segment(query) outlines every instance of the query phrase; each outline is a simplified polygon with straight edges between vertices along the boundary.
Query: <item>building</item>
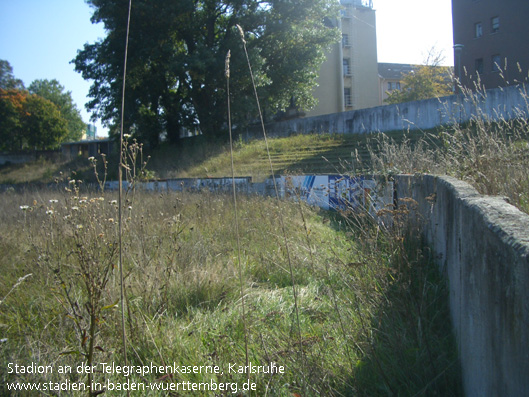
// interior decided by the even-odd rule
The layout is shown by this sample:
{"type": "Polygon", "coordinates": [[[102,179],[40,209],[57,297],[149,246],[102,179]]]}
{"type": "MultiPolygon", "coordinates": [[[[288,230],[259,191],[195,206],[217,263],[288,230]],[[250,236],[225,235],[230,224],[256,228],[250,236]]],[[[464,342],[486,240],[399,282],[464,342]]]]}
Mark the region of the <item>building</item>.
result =
{"type": "Polygon", "coordinates": [[[479,80],[482,87],[492,88],[514,84],[527,79],[529,68],[529,25],[527,21],[529,17],[529,0],[452,0],[453,27],[455,74],[460,78],[462,85],[473,89],[479,80]]]}
{"type": "Polygon", "coordinates": [[[82,157],[86,158],[91,157],[96,157],[102,154],[107,155],[111,154],[114,149],[115,144],[113,138],[101,138],[103,139],[88,140],[84,140],[76,142],[61,143],[61,152],[64,158],[71,159],[78,157],[82,157]]]}
{"type": "Polygon", "coordinates": [[[402,86],[402,81],[405,75],[415,70],[419,66],[409,64],[387,63],[378,63],[379,87],[379,104],[384,105],[389,93],[395,90],[400,90],[402,86]]]}
{"type": "Polygon", "coordinates": [[[404,79],[409,73],[413,73],[426,66],[436,68],[436,74],[441,73],[447,86],[453,87],[453,68],[448,66],[421,65],[413,64],[385,63],[378,63],[379,85],[379,104],[384,106],[387,98],[392,91],[397,90],[406,89],[404,79]]]}
{"type": "Polygon", "coordinates": [[[314,95],[318,100],[318,105],[312,110],[307,112],[307,116],[314,116],[371,107],[379,105],[376,32],[376,22],[375,11],[371,0],[341,0],[342,9],[340,19],[337,23],[342,32],[342,40],[333,46],[326,60],[321,67],[318,85],[314,91],[314,95]]]}
{"type": "Polygon", "coordinates": [[[85,136],[81,139],[91,140],[95,140],[97,135],[97,128],[95,125],[91,124],[87,124],[87,128],[85,134],[85,136]]]}

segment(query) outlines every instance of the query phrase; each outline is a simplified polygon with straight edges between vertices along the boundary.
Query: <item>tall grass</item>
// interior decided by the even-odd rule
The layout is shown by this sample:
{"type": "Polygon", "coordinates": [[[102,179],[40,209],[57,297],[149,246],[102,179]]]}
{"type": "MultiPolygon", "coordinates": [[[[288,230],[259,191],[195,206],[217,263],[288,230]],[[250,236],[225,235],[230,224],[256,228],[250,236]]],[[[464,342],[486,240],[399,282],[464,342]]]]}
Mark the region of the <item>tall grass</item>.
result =
{"type": "MultiPolygon", "coordinates": [[[[233,205],[228,195],[173,193],[154,194],[138,192],[124,209],[124,244],[129,364],[220,365],[224,374],[131,375],[129,379],[139,382],[176,383],[180,381],[246,383],[248,374],[228,373],[229,364],[245,362],[245,326],[247,330],[249,361],[254,365],[283,364],[285,374],[249,374],[257,389],[250,395],[369,395],[458,394],[460,390],[456,354],[449,326],[445,285],[425,250],[400,233],[383,230],[367,216],[353,219],[350,214],[330,214],[299,203],[283,203],[282,208],[295,274],[299,316],[299,332],[296,318],[291,276],[277,226],[279,214],[274,200],[249,196],[238,201],[241,247],[242,279],[237,268],[236,235],[233,225],[233,205]],[[241,317],[240,279],[245,292],[246,320],[241,317]]],[[[1,392],[8,394],[6,382],[88,381],[87,374],[7,374],[7,363],[77,366],[88,361],[89,343],[93,341],[92,363],[111,362],[122,364],[118,306],[119,290],[116,268],[116,198],[111,194],[78,189],[3,194],[0,268],[3,275],[0,287],[0,297],[7,296],[0,307],[0,360],[1,392]],[[86,275],[101,274],[104,278],[97,279],[99,301],[91,305],[86,275]],[[91,306],[97,309],[94,332],[90,333],[91,306]],[[14,287],[20,277],[33,274],[14,287]]],[[[123,375],[97,372],[92,375],[95,382],[125,382],[123,375]]],[[[123,395],[115,391],[107,391],[106,395],[123,395]]],[[[148,395],[166,395],[159,391],[148,395]]]]}
{"type": "Polygon", "coordinates": [[[482,194],[506,196],[512,204],[529,214],[529,103],[525,85],[520,85],[520,93],[526,101],[525,105],[515,109],[509,109],[515,118],[506,118],[502,116],[502,109],[495,109],[495,120],[480,110],[480,103],[487,94],[484,90],[476,92],[461,88],[464,102],[472,104],[477,110],[468,123],[460,124],[457,119],[437,133],[426,132],[420,140],[405,139],[399,143],[382,133],[374,138],[369,145],[370,159],[367,163],[360,160],[355,167],[377,173],[429,173],[450,175],[470,183],[482,194]]]}

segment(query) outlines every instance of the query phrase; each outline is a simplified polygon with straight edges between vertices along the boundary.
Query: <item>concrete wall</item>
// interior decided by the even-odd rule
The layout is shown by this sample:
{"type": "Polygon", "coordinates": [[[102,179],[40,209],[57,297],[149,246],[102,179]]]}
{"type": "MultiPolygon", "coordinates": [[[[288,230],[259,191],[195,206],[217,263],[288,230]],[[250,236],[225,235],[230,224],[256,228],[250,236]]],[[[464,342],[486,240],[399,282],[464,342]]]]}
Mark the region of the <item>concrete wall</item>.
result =
{"type": "MultiPolygon", "coordinates": [[[[529,217],[499,197],[482,196],[468,184],[453,178],[428,175],[397,175],[393,182],[377,181],[370,177],[346,177],[339,175],[303,175],[299,176],[276,176],[276,182],[281,197],[292,197],[326,209],[360,206],[375,214],[377,210],[395,202],[400,204],[409,202],[408,197],[417,201],[416,220],[433,251],[441,270],[448,277],[451,318],[458,344],[466,396],[529,396],[529,217]]],[[[140,184],[147,190],[205,190],[232,192],[231,178],[205,178],[201,179],[178,179],[140,184]]],[[[269,179],[262,183],[253,183],[250,178],[236,178],[237,189],[243,193],[273,195],[273,181],[269,179]]],[[[107,189],[117,188],[116,182],[107,182],[107,189]]]]}
{"type": "Polygon", "coordinates": [[[523,213],[499,197],[480,196],[470,185],[452,178],[426,175],[422,176],[397,176],[395,181],[397,199],[410,197],[417,201],[425,236],[435,251],[442,271],[447,273],[449,281],[451,315],[460,352],[465,393],[468,396],[529,396],[529,215],[523,213]]]}
{"type": "MultiPolygon", "coordinates": [[[[477,116],[486,118],[490,120],[497,120],[501,118],[510,119],[516,117],[529,118],[529,99],[527,93],[527,85],[523,85],[488,90],[483,94],[474,94],[474,96],[465,98],[460,95],[456,95],[445,97],[370,108],[276,122],[267,124],[266,128],[268,136],[287,136],[292,134],[315,133],[357,133],[382,132],[411,129],[429,129],[456,122],[466,122],[477,116]]],[[[241,133],[244,139],[262,137],[261,126],[251,126],[241,133]]]]}

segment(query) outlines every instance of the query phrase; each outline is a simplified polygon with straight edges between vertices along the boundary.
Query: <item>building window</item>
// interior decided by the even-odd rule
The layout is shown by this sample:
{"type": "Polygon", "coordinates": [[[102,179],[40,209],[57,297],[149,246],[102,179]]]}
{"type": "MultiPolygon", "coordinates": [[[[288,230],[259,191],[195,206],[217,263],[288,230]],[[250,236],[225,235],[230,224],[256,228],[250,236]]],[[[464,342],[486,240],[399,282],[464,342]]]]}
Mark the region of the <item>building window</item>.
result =
{"type": "Polygon", "coordinates": [[[351,72],[349,63],[349,59],[343,59],[343,70],[344,76],[352,75],[351,74],[351,72]]]}
{"type": "Polygon", "coordinates": [[[491,57],[492,67],[492,72],[500,72],[501,68],[501,58],[499,54],[496,54],[491,57]]]}
{"type": "Polygon", "coordinates": [[[483,74],[484,70],[484,63],[483,58],[480,58],[475,60],[475,70],[477,74],[483,74]]]}
{"type": "Polygon", "coordinates": [[[344,88],[344,103],[346,107],[350,107],[352,106],[351,89],[349,88],[344,88]]]}
{"type": "Polygon", "coordinates": [[[482,23],[480,22],[476,23],[475,24],[475,38],[479,38],[482,37],[483,33],[482,23]]]}
{"type": "Polygon", "coordinates": [[[491,33],[496,33],[499,31],[500,27],[500,21],[498,16],[491,18],[491,33]]]}
{"type": "Polygon", "coordinates": [[[349,35],[347,34],[342,34],[342,46],[349,46],[349,35]]]}

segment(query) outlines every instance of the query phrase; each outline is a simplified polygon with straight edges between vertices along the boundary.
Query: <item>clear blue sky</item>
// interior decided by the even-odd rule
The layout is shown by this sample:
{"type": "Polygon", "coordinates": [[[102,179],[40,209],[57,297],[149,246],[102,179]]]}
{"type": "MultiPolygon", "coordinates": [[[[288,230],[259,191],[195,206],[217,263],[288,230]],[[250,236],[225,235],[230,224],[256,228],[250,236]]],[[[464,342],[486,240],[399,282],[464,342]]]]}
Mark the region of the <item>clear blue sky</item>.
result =
{"type": "MultiPolygon", "coordinates": [[[[23,81],[27,87],[35,79],[57,79],[69,91],[82,114],[84,121],[88,122],[90,116],[84,108],[91,83],[83,80],[80,74],[75,72],[73,65],[69,63],[86,42],[92,43],[106,35],[101,25],[94,25],[89,21],[93,10],[82,0],[0,0],[0,59],[5,59],[11,64],[15,76],[23,81]]],[[[424,60],[429,49],[435,47],[445,54],[445,65],[453,65],[452,42],[451,0],[373,0],[377,18],[378,62],[413,63],[420,63],[424,60]]],[[[97,121],[98,135],[105,135],[106,132],[97,121]]]]}
{"type": "MultiPolygon", "coordinates": [[[[88,42],[92,43],[105,35],[102,25],[94,25],[89,21],[93,10],[82,0],[0,0],[0,58],[8,61],[12,66],[15,77],[21,79],[27,87],[36,79],[56,79],[64,86],[67,91],[71,91],[74,102],[81,111],[84,121],[88,123],[90,116],[84,108],[91,82],[83,80],[80,74],[74,71],[74,65],[69,62],[75,58],[78,49],[82,49],[83,45],[88,42]]],[[[100,124],[96,123],[99,135],[105,134],[100,124]]]]}

